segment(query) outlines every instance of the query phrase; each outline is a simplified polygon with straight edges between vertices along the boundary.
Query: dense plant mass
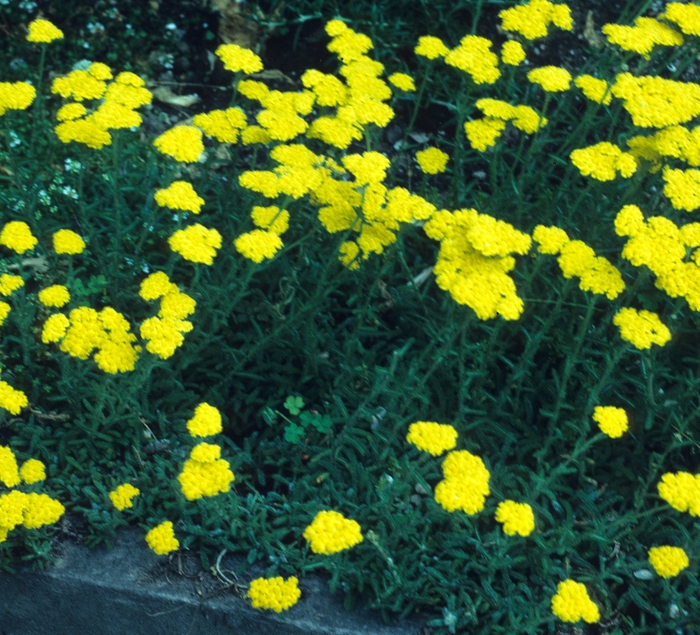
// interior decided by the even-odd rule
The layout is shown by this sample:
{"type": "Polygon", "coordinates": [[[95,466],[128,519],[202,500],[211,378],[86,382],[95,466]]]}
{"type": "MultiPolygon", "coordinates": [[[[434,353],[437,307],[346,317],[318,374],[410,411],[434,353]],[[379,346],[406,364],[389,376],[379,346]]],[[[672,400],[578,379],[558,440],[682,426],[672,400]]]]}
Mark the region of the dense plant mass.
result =
{"type": "Polygon", "coordinates": [[[0,83],[0,325],[2,329],[0,406],[0,555],[7,564],[18,550],[43,561],[50,555],[49,528],[65,514],[84,518],[91,544],[107,539],[121,526],[137,524],[156,555],[197,546],[205,563],[223,548],[266,565],[265,575],[241,586],[254,607],[281,612],[304,600],[297,577],[322,568],[351,608],[358,601],[383,610],[387,619],[423,610],[435,632],[506,633],[675,633],[692,631],[700,611],[697,575],[700,474],[698,470],[698,336],[700,300],[700,125],[700,85],[692,82],[700,32],[700,4],[672,2],[648,16],[649,6],[592,36],[586,24],[587,56],[579,65],[536,64],[538,47],[578,28],[567,4],[531,0],[484,15],[474,7],[472,32],[455,39],[417,32],[410,53],[400,57],[339,16],[324,23],[329,55],[321,68],[304,68],[297,80],[269,71],[256,51],[227,42],[214,50],[231,86],[228,106],[189,114],[165,130],[152,125],[154,83],[119,61],[84,60],[46,79],[47,50],[58,51],[72,36],[42,17],[27,24],[27,78],[0,83]]]}

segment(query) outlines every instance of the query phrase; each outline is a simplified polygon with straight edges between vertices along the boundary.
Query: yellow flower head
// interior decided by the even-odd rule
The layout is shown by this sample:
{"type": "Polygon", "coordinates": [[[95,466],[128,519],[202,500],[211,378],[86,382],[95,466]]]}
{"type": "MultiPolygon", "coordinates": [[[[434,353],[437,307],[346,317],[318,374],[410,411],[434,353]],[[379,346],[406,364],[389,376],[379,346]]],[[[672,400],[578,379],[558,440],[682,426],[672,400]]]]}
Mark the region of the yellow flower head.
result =
{"type": "Polygon", "coordinates": [[[195,437],[203,437],[215,435],[222,431],[222,418],[218,409],[205,402],[198,405],[194,412],[194,416],[186,422],[187,427],[190,434],[195,437]]]}
{"type": "Polygon", "coordinates": [[[665,6],[665,12],[659,15],[659,18],[676,24],[685,35],[700,35],[700,6],[692,3],[670,2],[665,6]]]}
{"type": "Polygon", "coordinates": [[[640,54],[648,60],[652,51],[655,46],[681,46],[684,41],[682,35],[669,26],[653,18],[639,16],[635,21],[634,26],[611,24],[604,25],[601,30],[611,44],[615,44],[625,51],[630,51],[640,54]]]}
{"type": "Polygon", "coordinates": [[[623,308],[613,317],[613,323],[619,328],[621,337],[630,342],[638,349],[649,349],[653,343],[663,347],[672,337],[669,330],[660,320],[657,314],[644,310],[638,311],[632,308],[623,308]]]}
{"type": "Polygon", "coordinates": [[[266,229],[279,236],[285,232],[289,226],[289,212],[286,210],[281,210],[275,206],[264,207],[258,206],[254,206],[251,212],[251,217],[255,225],[260,228],[266,229]]]}
{"type": "Polygon", "coordinates": [[[586,98],[596,103],[607,105],[611,104],[612,94],[610,84],[604,80],[598,79],[590,75],[580,75],[574,79],[574,84],[582,91],[586,98]]]}
{"type": "MultiPolygon", "coordinates": [[[[0,445],[0,480],[6,487],[10,488],[14,487],[20,483],[20,478],[18,466],[15,456],[11,449],[8,447],[0,445]]],[[[2,395],[4,387],[0,382],[0,398],[2,395]]]]}
{"type": "Polygon", "coordinates": [[[30,229],[26,222],[19,221],[11,221],[5,224],[0,234],[0,245],[3,245],[19,254],[23,253],[34,248],[38,241],[32,234],[30,229]]]}
{"type": "Polygon", "coordinates": [[[649,561],[659,576],[666,578],[673,577],[689,566],[689,560],[685,551],[681,548],[670,546],[652,547],[648,552],[649,561]]]}
{"type": "Polygon", "coordinates": [[[278,234],[270,230],[256,229],[240,235],[234,242],[235,248],[246,258],[256,263],[259,263],[266,259],[270,259],[283,247],[283,243],[278,234]]]}
{"type": "Polygon", "coordinates": [[[172,521],[165,521],[153,528],[147,533],[145,538],[148,545],[157,555],[163,555],[171,552],[179,548],[179,542],[175,536],[172,521]]]}
{"type": "Polygon", "coordinates": [[[56,343],[62,340],[65,336],[70,326],[70,321],[68,317],[60,313],[57,313],[50,316],[43,325],[41,338],[43,343],[47,344],[52,343],[56,343]]]}
{"type": "Polygon", "coordinates": [[[70,300],[70,294],[67,288],[62,285],[53,285],[42,290],[38,294],[38,300],[45,306],[59,308],[65,306],[70,300]]]}
{"type": "Polygon", "coordinates": [[[248,596],[251,600],[252,607],[258,609],[268,609],[273,610],[278,613],[288,609],[295,604],[301,596],[301,592],[298,586],[298,579],[295,577],[290,577],[286,581],[281,577],[269,578],[271,579],[259,578],[251,581],[248,592],[248,596]]]}
{"type": "Polygon", "coordinates": [[[155,272],[146,277],[141,283],[139,293],[140,297],[147,301],[155,300],[173,292],[178,292],[177,286],[171,282],[169,278],[165,272],[155,272]]]}
{"type": "Polygon", "coordinates": [[[514,66],[518,66],[525,60],[526,56],[525,50],[519,42],[515,40],[509,40],[503,44],[501,51],[501,59],[504,64],[514,66]]]}
{"type": "Polygon", "coordinates": [[[62,229],[53,234],[53,247],[57,254],[62,254],[73,255],[82,253],[86,245],[83,239],[76,233],[70,230],[62,229]]]}
{"type": "Polygon", "coordinates": [[[222,241],[220,233],[215,229],[209,229],[199,224],[195,224],[190,226],[183,230],[178,230],[172,234],[168,241],[172,250],[178,253],[187,260],[193,262],[211,265],[216,254],[216,250],[221,247],[222,241]]]}
{"type": "Polygon", "coordinates": [[[449,155],[439,149],[434,147],[431,147],[416,153],[416,159],[423,172],[427,174],[437,174],[445,171],[447,163],[449,159],[449,155]]]}
{"type": "Polygon", "coordinates": [[[503,30],[520,33],[524,37],[529,40],[545,37],[548,33],[548,26],[551,24],[564,30],[571,31],[573,27],[573,23],[569,7],[564,4],[554,4],[546,0],[531,0],[525,4],[503,10],[498,14],[502,21],[501,25],[503,30]]]}
{"type": "Polygon", "coordinates": [[[558,584],[557,593],[552,597],[551,604],[552,612],[563,621],[568,622],[576,622],[582,619],[588,623],[596,623],[600,618],[600,613],[598,608],[592,601],[588,595],[586,587],[582,584],[569,579],[558,584]]]}
{"type": "Polygon", "coordinates": [[[608,436],[612,438],[620,438],[628,429],[628,420],[626,412],[621,408],[610,406],[596,406],[592,417],[599,425],[601,431],[608,436]]]}
{"type": "Polygon", "coordinates": [[[680,512],[688,512],[693,516],[700,516],[700,475],[696,476],[686,472],[680,472],[676,473],[664,473],[657,487],[660,497],[670,504],[673,508],[680,512]]]}
{"type": "Polygon", "coordinates": [[[183,333],[191,331],[194,328],[191,322],[184,320],[169,318],[162,318],[155,316],[144,321],[140,327],[140,334],[143,339],[147,340],[146,348],[149,352],[158,356],[163,359],[167,359],[173,355],[176,349],[184,343],[184,338],[183,333]]]}
{"type": "Polygon", "coordinates": [[[385,155],[372,151],[361,154],[351,154],[343,156],[342,161],[344,167],[354,175],[358,185],[366,185],[372,183],[380,183],[386,178],[386,172],[390,165],[390,161],[385,155]]]}
{"type": "Polygon", "coordinates": [[[179,162],[184,162],[189,163],[198,161],[201,155],[204,151],[204,146],[202,140],[202,133],[200,129],[193,126],[179,125],[165,132],[154,140],[154,146],[163,154],[170,156],[179,162]]]}
{"type": "Polygon", "coordinates": [[[29,459],[24,462],[19,472],[20,477],[24,483],[31,484],[45,480],[46,476],[44,463],[36,459],[29,459]]]}
{"type": "Polygon", "coordinates": [[[543,254],[554,255],[558,254],[561,250],[570,240],[565,231],[556,227],[550,227],[539,225],[534,228],[532,237],[538,244],[538,251],[543,254]]]}
{"type": "Polygon", "coordinates": [[[11,295],[16,290],[24,286],[24,279],[20,276],[9,274],[0,274],[0,295],[7,296],[11,295]]]}
{"type": "Polygon", "coordinates": [[[222,61],[226,69],[232,72],[242,72],[247,75],[259,72],[263,70],[263,65],[261,59],[252,51],[234,44],[222,44],[216,49],[215,53],[222,61]]]}
{"type": "Polygon", "coordinates": [[[166,188],[158,190],[155,194],[155,200],[158,205],[172,209],[187,211],[199,214],[204,201],[196,192],[190,183],[185,181],[175,181],[166,188]]]}
{"type": "Polygon", "coordinates": [[[400,90],[407,92],[411,92],[416,90],[415,84],[413,79],[411,76],[404,73],[394,73],[388,77],[388,81],[394,86],[400,90]]]}
{"type": "Polygon", "coordinates": [[[445,57],[445,63],[468,73],[475,84],[494,84],[501,74],[498,65],[498,58],[491,50],[492,42],[485,38],[473,35],[467,35],[460,41],[460,45],[450,51],[445,57]]]}
{"type": "Polygon", "coordinates": [[[433,36],[421,36],[418,41],[418,43],[414,50],[417,55],[433,60],[439,57],[444,57],[448,54],[450,49],[446,46],[442,40],[433,36]]]}
{"type": "Polygon", "coordinates": [[[572,79],[571,74],[564,68],[553,66],[546,66],[544,67],[536,68],[528,72],[528,80],[532,83],[540,85],[546,92],[563,92],[569,89],[572,79]]]}
{"type": "Polygon", "coordinates": [[[26,38],[28,42],[41,43],[49,43],[57,39],[62,39],[64,36],[63,32],[49,21],[42,19],[36,19],[29,24],[28,27],[29,32],[26,38]]]}
{"type": "Polygon", "coordinates": [[[28,529],[35,529],[46,525],[55,523],[63,514],[65,510],[64,506],[58,501],[51,499],[48,495],[44,494],[31,493],[26,496],[26,505],[24,511],[23,526],[28,529]]]}
{"type": "Polygon", "coordinates": [[[518,503],[511,500],[507,500],[500,503],[497,508],[495,516],[496,521],[502,523],[504,533],[511,536],[517,534],[523,536],[527,536],[531,534],[535,527],[534,514],[531,506],[525,503],[518,503]]]}
{"type": "Polygon", "coordinates": [[[120,511],[133,507],[133,499],[140,494],[140,490],[129,483],[126,483],[119,486],[109,493],[109,497],[114,507],[120,511]]]}
{"type": "Polygon", "coordinates": [[[451,450],[455,447],[458,434],[454,427],[450,425],[433,422],[426,422],[421,421],[410,424],[406,441],[416,446],[419,450],[427,452],[434,456],[438,456],[447,450],[451,450]]]}
{"type": "Polygon", "coordinates": [[[163,295],[160,305],[159,317],[168,319],[183,320],[194,312],[196,307],[196,301],[191,297],[181,292],[177,288],[163,295]]]}
{"type": "Polygon", "coordinates": [[[465,133],[472,147],[477,151],[484,152],[488,148],[494,146],[506,126],[506,121],[499,118],[489,117],[485,117],[474,121],[465,122],[464,127],[465,133]]]}
{"type": "Polygon", "coordinates": [[[0,116],[4,115],[7,110],[25,110],[31,105],[36,96],[36,89],[30,84],[26,82],[18,82],[14,83],[0,82],[0,116]]]}
{"type": "Polygon", "coordinates": [[[231,470],[228,461],[220,458],[220,447],[212,444],[200,443],[192,449],[190,457],[183,466],[183,470],[178,477],[184,496],[188,500],[194,500],[204,497],[210,497],[230,491],[231,483],[235,480],[235,476],[231,470]]]}
{"type": "Polygon", "coordinates": [[[676,209],[682,210],[690,212],[700,207],[700,170],[694,169],[682,170],[665,167],[663,172],[664,188],[664,195],[670,199],[672,206],[676,209]]]}
{"type": "Polygon", "coordinates": [[[356,521],[344,518],[341,514],[335,511],[321,511],[316,516],[313,521],[305,530],[303,535],[310,544],[311,549],[314,553],[327,555],[339,552],[354,546],[362,541],[361,527],[356,521]]]}
{"type": "Polygon", "coordinates": [[[435,488],[435,499],[447,512],[453,512],[459,509],[470,516],[483,510],[485,503],[485,499],[490,493],[489,483],[490,475],[481,458],[466,451],[452,451],[447,456],[442,465],[443,474],[445,478],[435,488]]]}
{"type": "Polygon", "coordinates": [[[571,152],[570,157],[573,164],[580,170],[581,174],[602,181],[609,181],[614,179],[618,173],[625,178],[629,178],[636,172],[637,162],[632,154],[621,151],[619,147],[606,141],[584,148],[577,149],[571,152]]]}

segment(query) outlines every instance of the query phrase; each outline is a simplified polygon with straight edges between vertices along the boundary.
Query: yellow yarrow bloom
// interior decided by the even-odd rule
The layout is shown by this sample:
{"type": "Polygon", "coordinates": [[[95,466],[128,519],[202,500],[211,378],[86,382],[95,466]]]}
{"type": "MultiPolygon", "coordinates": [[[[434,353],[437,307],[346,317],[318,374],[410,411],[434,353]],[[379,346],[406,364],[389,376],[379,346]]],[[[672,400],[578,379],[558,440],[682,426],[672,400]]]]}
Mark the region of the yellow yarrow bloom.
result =
{"type": "Polygon", "coordinates": [[[52,94],[58,94],[64,98],[72,98],[76,101],[95,100],[100,99],[105,93],[107,86],[105,81],[97,78],[87,70],[74,70],[64,77],[59,77],[53,80],[51,90],[52,94]]]}
{"type": "Polygon", "coordinates": [[[78,102],[72,102],[67,104],[66,104],[59,109],[56,114],[56,119],[59,121],[71,121],[84,116],[88,112],[84,105],[78,102]]]}
{"type": "Polygon", "coordinates": [[[327,555],[339,552],[359,544],[363,539],[360,526],[356,521],[344,518],[341,514],[335,511],[321,511],[316,516],[311,524],[305,529],[303,536],[309,542],[311,550],[315,553],[327,555]]]}
{"type": "Polygon", "coordinates": [[[180,544],[175,536],[172,521],[165,521],[153,528],[147,533],[145,538],[148,545],[157,555],[164,555],[178,549],[180,544]]]}
{"type": "Polygon", "coordinates": [[[445,478],[436,485],[435,492],[435,499],[447,512],[453,512],[459,509],[469,515],[473,515],[483,510],[486,498],[490,493],[489,483],[490,475],[481,458],[466,451],[453,451],[448,454],[443,463],[442,470],[445,478]]]}
{"type": "Polygon", "coordinates": [[[133,507],[133,499],[141,493],[139,489],[128,483],[126,483],[119,486],[109,493],[109,497],[114,507],[120,511],[133,507]]]}
{"type": "Polygon", "coordinates": [[[501,59],[504,64],[514,66],[518,66],[525,60],[526,56],[525,50],[519,42],[515,40],[509,40],[503,44],[501,51],[501,59]]]}
{"type": "Polygon", "coordinates": [[[106,145],[110,145],[112,140],[110,133],[101,127],[90,117],[82,119],[74,120],[64,122],[55,127],[55,133],[63,143],[77,142],[82,143],[93,149],[100,149],[106,145]]]}
{"type": "Polygon", "coordinates": [[[623,308],[613,317],[613,323],[619,328],[621,337],[639,349],[645,349],[650,348],[652,344],[663,346],[672,338],[669,330],[660,320],[657,314],[644,310],[638,310],[630,308],[623,308]]]}
{"type": "Polygon", "coordinates": [[[141,282],[140,287],[139,294],[141,298],[147,301],[155,300],[173,292],[178,292],[177,286],[171,282],[168,276],[165,272],[154,272],[148,276],[141,282]]]}
{"type": "Polygon", "coordinates": [[[240,46],[235,44],[222,44],[216,49],[215,54],[222,60],[225,69],[234,72],[242,72],[247,75],[259,72],[263,70],[263,65],[259,56],[249,49],[240,46]]]}
{"type": "Polygon", "coordinates": [[[58,254],[74,255],[82,253],[86,246],[84,240],[75,232],[65,229],[61,229],[53,234],[53,243],[54,251],[58,254]]]}
{"type": "Polygon", "coordinates": [[[3,408],[14,415],[18,415],[22,409],[28,405],[28,399],[24,392],[14,389],[7,383],[1,380],[0,381],[0,408],[3,408]]]}
{"type": "Polygon", "coordinates": [[[70,326],[70,319],[61,313],[57,313],[50,316],[43,325],[41,338],[43,343],[47,344],[52,343],[56,343],[62,340],[65,336],[70,326]]]}
{"type": "Polygon", "coordinates": [[[191,183],[184,181],[175,181],[166,188],[158,190],[155,194],[155,201],[160,206],[178,210],[190,211],[198,215],[205,200],[196,193],[191,183]]]}
{"type": "Polygon", "coordinates": [[[189,432],[193,437],[203,437],[215,435],[222,431],[222,419],[221,414],[218,409],[204,402],[196,407],[193,417],[187,421],[186,425],[189,432]]]}
{"type": "Polygon", "coordinates": [[[407,92],[411,92],[416,90],[415,84],[413,79],[410,75],[403,73],[393,73],[387,78],[390,83],[394,86],[400,90],[407,92]]]}
{"type": "Polygon", "coordinates": [[[580,281],[579,285],[582,290],[605,295],[611,300],[616,298],[624,289],[625,285],[619,270],[610,263],[606,258],[597,256],[592,248],[581,241],[573,240],[567,242],[560,248],[558,262],[565,278],[579,277],[580,281]]]}
{"type": "Polygon", "coordinates": [[[65,36],[62,31],[48,20],[41,19],[37,19],[28,24],[28,30],[29,32],[26,38],[27,41],[35,43],[49,43],[57,39],[61,39],[65,36]]]}
{"type": "Polygon", "coordinates": [[[427,174],[437,174],[445,171],[447,163],[449,159],[449,155],[439,149],[434,147],[431,147],[416,153],[416,159],[422,171],[427,174]]]}
{"type": "Polygon", "coordinates": [[[156,355],[163,359],[167,359],[173,355],[176,349],[184,343],[184,337],[182,334],[190,331],[194,328],[191,322],[184,320],[169,318],[151,317],[144,321],[140,327],[140,334],[143,339],[147,341],[146,349],[151,353],[156,355]]]}
{"type": "Polygon", "coordinates": [[[497,508],[495,516],[496,521],[502,523],[504,533],[511,536],[517,534],[524,537],[529,535],[534,531],[535,525],[534,515],[531,505],[524,503],[518,503],[511,500],[507,500],[500,503],[497,508]]]}
{"type": "Polygon", "coordinates": [[[183,125],[179,125],[165,132],[154,140],[153,145],[163,154],[170,156],[179,162],[184,162],[189,163],[198,161],[201,155],[204,151],[204,146],[202,140],[202,133],[200,129],[193,126],[183,125]]]}
{"type": "Polygon", "coordinates": [[[0,82],[0,116],[4,115],[8,110],[25,110],[31,105],[36,96],[36,89],[30,84],[26,82],[18,82],[14,83],[0,82]]]}
{"type": "Polygon", "coordinates": [[[70,294],[67,288],[62,285],[53,285],[42,290],[38,294],[38,300],[45,306],[59,308],[65,306],[70,300],[70,294]]]}
{"type": "Polygon", "coordinates": [[[36,245],[38,241],[32,234],[30,229],[26,222],[19,221],[11,221],[5,224],[0,234],[0,245],[3,245],[19,254],[22,254],[29,250],[33,249],[36,245]]]}
{"type": "Polygon", "coordinates": [[[674,577],[681,571],[689,566],[689,560],[685,551],[681,548],[670,546],[652,547],[648,552],[649,561],[655,570],[657,574],[664,578],[674,577]]]}
{"type": "Polygon", "coordinates": [[[634,26],[611,24],[604,25],[601,30],[609,42],[618,46],[623,50],[638,53],[648,60],[654,46],[681,46],[684,41],[682,35],[667,25],[653,18],[639,16],[635,21],[634,26]]]}
{"type": "Polygon", "coordinates": [[[252,607],[258,609],[269,609],[279,613],[290,608],[297,602],[301,595],[301,591],[298,587],[298,579],[295,577],[291,577],[285,580],[281,577],[269,578],[271,579],[259,578],[251,581],[247,594],[251,601],[252,607]]]}
{"type": "Polygon", "coordinates": [[[600,181],[607,181],[614,180],[618,172],[623,178],[629,178],[636,172],[637,162],[632,154],[624,152],[617,146],[606,141],[584,148],[577,149],[571,152],[570,157],[571,161],[579,170],[583,176],[589,176],[600,181]]]}
{"type": "Polygon", "coordinates": [[[700,516],[700,475],[693,476],[692,474],[685,472],[679,472],[677,473],[667,473],[663,474],[657,488],[660,497],[670,504],[673,508],[680,512],[687,512],[696,517],[700,516]]]}
{"type": "Polygon", "coordinates": [[[16,290],[24,286],[24,279],[20,276],[9,274],[0,274],[0,295],[7,296],[11,295],[16,290]]]}
{"type": "Polygon", "coordinates": [[[573,22],[569,7],[564,4],[554,4],[546,0],[531,0],[525,4],[503,10],[498,14],[501,19],[501,26],[503,30],[520,33],[524,37],[529,40],[545,37],[548,33],[548,26],[552,24],[561,29],[569,31],[573,30],[573,22]]]}
{"type": "Polygon", "coordinates": [[[684,170],[665,167],[663,172],[664,188],[664,193],[670,200],[672,205],[675,209],[684,210],[690,212],[700,207],[700,170],[694,169],[684,170]]]}
{"type": "Polygon", "coordinates": [[[537,249],[539,253],[551,255],[559,254],[561,250],[570,240],[565,231],[559,228],[537,225],[533,231],[532,238],[538,245],[537,249]]]}
{"type": "Polygon", "coordinates": [[[258,206],[254,206],[251,212],[251,218],[256,226],[262,229],[265,229],[279,236],[285,232],[289,226],[289,212],[286,210],[281,210],[275,206],[264,207],[258,206]]]}
{"type": "Polygon", "coordinates": [[[539,85],[547,92],[563,92],[569,89],[572,79],[571,74],[564,68],[553,66],[545,66],[529,71],[527,77],[530,82],[539,85]]]}
{"type": "Polygon", "coordinates": [[[29,459],[23,463],[23,465],[19,471],[19,475],[22,481],[27,484],[31,484],[43,481],[46,477],[45,467],[43,463],[36,459],[29,459]]]}
{"type": "Polygon", "coordinates": [[[63,514],[65,510],[64,506],[58,501],[51,498],[45,494],[30,493],[26,495],[25,501],[26,503],[23,514],[23,526],[28,529],[35,529],[46,525],[55,523],[63,514]]]}
{"type": "Polygon", "coordinates": [[[446,64],[457,68],[469,74],[475,84],[494,84],[501,75],[498,65],[498,58],[491,50],[492,42],[485,38],[473,35],[464,36],[458,46],[447,53],[444,58],[446,64]]]}
{"type": "Polygon", "coordinates": [[[271,259],[284,245],[278,234],[270,230],[256,229],[240,235],[234,242],[235,248],[246,258],[258,264],[266,259],[271,259]]]}
{"type": "Polygon", "coordinates": [[[458,434],[453,426],[446,424],[441,424],[434,422],[428,422],[420,421],[411,424],[406,437],[406,441],[414,445],[420,450],[429,453],[434,456],[438,456],[447,450],[451,450],[455,447],[458,434]]]}
{"type": "Polygon", "coordinates": [[[193,262],[211,265],[216,254],[216,250],[221,247],[222,242],[222,238],[219,232],[215,229],[209,229],[199,224],[194,224],[182,230],[178,230],[172,234],[168,241],[171,249],[187,260],[193,262]]]}
{"type": "Polygon", "coordinates": [[[582,91],[586,98],[596,103],[607,105],[611,104],[612,98],[611,85],[604,80],[598,79],[590,75],[584,75],[577,76],[574,80],[574,84],[582,91]]]}
{"type": "MultiPolygon", "coordinates": [[[[10,488],[14,487],[20,483],[20,478],[18,466],[15,456],[11,449],[9,447],[0,445],[0,480],[6,487],[10,488]]],[[[0,384],[0,398],[4,388],[1,381],[0,384]]],[[[5,524],[0,522],[0,525],[5,524]]]]}
{"type": "Polygon", "coordinates": [[[182,471],[178,476],[183,494],[187,500],[194,500],[204,497],[210,497],[230,491],[231,483],[235,480],[235,476],[231,470],[228,461],[220,458],[220,447],[212,444],[200,443],[192,449],[189,459],[184,463],[182,471]]]}
{"type": "Polygon", "coordinates": [[[599,425],[600,430],[609,437],[614,438],[620,438],[627,431],[629,426],[627,414],[624,409],[611,406],[596,406],[592,417],[599,425]]]}
{"type": "Polygon", "coordinates": [[[568,579],[559,583],[557,589],[557,593],[552,597],[551,604],[552,612],[563,621],[568,622],[576,622],[582,619],[588,623],[596,623],[600,618],[600,613],[598,607],[591,600],[584,585],[573,580],[568,579]]]}
{"type": "Polygon", "coordinates": [[[163,296],[161,300],[158,316],[167,319],[182,320],[194,313],[196,306],[196,301],[191,297],[181,292],[176,288],[163,296]]]}
{"type": "Polygon", "coordinates": [[[247,124],[247,117],[242,109],[234,107],[226,110],[214,110],[209,112],[196,115],[193,119],[194,124],[203,130],[206,135],[212,137],[221,142],[228,143],[236,143],[238,139],[240,131],[246,128],[247,124]]]}
{"type": "Polygon", "coordinates": [[[700,35],[700,6],[692,3],[669,2],[665,8],[665,12],[659,15],[659,18],[676,24],[685,35],[700,35]]]}
{"type": "Polygon", "coordinates": [[[11,310],[11,308],[9,304],[3,301],[0,301],[0,326],[2,325],[9,314],[11,310]]]}
{"type": "Polygon", "coordinates": [[[433,60],[439,57],[444,57],[449,53],[449,49],[440,38],[432,36],[422,36],[418,38],[418,43],[414,50],[417,55],[433,60]]]}
{"type": "Polygon", "coordinates": [[[477,151],[484,152],[489,147],[493,147],[506,126],[506,121],[492,117],[485,117],[482,119],[466,122],[464,126],[465,133],[472,147],[477,151]]]}
{"type": "Polygon", "coordinates": [[[355,176],[357,185],[366,185],[372,183],[382,183],[386,177],[386,172],[390,165],[390,161],[385,155],[372,151],[361,154],[350,154],[342,157],[342,162],[345,168],[355,176]]]}

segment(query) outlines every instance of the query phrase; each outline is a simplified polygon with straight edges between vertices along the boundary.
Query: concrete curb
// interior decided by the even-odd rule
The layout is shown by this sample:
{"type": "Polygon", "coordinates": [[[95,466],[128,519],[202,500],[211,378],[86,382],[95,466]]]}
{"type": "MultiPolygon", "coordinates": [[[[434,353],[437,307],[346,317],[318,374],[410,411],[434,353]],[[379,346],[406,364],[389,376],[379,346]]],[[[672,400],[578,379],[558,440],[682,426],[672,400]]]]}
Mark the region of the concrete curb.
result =
{"type": "MultiPolygon", "coordinates": [[[[236,585],[229,585],[202,569],[197,555],[186,551],[169,557],[157,557],[146,546],[142,535],[133,529],[119,532],[110,550],[103,546],[91,549],[71,542],[60,543],[59,558],[54,565],[43,571],[20,568],[16,574],[0,573],[0,635],[214,635],[234,633],[258,635],[421,635],[424,623],[409,619],[397,625],[386,625],[375,612],[363,611],[347,612],[339,599],[330,594],[326,581],[313,575],[299,580],[303,598],[294,607],[279,616],[271,611],[257,611],[237,593],[236,585]]],[[[219,566],[225,576],[241,562],[241,558],[225,556],[219,566]]]]}

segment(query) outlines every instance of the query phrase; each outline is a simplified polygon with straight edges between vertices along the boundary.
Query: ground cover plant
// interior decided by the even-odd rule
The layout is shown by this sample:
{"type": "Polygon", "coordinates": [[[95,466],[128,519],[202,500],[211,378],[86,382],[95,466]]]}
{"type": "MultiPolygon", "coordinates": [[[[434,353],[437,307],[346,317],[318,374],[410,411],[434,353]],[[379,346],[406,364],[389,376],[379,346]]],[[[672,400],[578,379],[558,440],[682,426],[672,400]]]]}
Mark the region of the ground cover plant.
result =
{"type": "Polygon", "coordinates": [[[72,35],[42,18],[27,21],[22,43],[27,75],[0,78],[1,293],[0,470],[0,554],[8,568],[14,555],[44,563],[64,519],[83,518],[89,544],[107,540],[122,526],[138,525],[152,551],[165,557],[179,549],[197,550],[209,569],[224,549],[266,566],[265,575],[238,587],[257,609],[282,612],[305,600],[298,585],[308,571],[324,571],[349,606],[369,605],[394,620],[423,610],[434,632],[515,633],[677,633],[698,630],[697,552],[700,481],[697,469],[697,312],[700,308],[700,130],[700,85],[693,82],[700,24],[700,4],[627,7],[617,23],[586,27],[586,57],[562,65],[533,63],[550,39],[578,28],[568,5],[532,0],[518,5],[470,5],[471,21],[461,34],[419,32],[408,55],[391,49],[391,29],[372,39],[340,12],[324,22],[326,58],[292,78],[270,71],[254,51],[229,43],[214,46],[214,59],[231,87],[225,104],[183,112],[176,124],[156,131],[142,122],[154,114],[153,90],[126,60],[86,59],[58,71],[61,47],[72,35]]]}

